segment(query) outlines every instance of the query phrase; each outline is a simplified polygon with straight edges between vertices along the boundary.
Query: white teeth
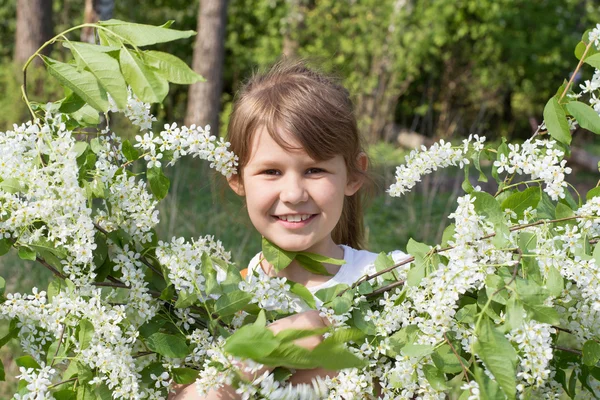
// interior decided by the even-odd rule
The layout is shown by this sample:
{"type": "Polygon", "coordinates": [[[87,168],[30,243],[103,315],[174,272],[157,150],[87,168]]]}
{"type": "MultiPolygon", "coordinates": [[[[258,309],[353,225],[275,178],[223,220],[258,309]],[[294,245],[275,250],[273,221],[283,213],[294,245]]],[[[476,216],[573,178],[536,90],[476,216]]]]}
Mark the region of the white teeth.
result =
{"type": "Polygon", "coordinates": [[[308,219],[313,215],[309,214],[302,215],[296,214],[292,214],[294,215],[282,215],[278,216],[279,219],[290,222],[298,222],[303,221],[308,219]]]}

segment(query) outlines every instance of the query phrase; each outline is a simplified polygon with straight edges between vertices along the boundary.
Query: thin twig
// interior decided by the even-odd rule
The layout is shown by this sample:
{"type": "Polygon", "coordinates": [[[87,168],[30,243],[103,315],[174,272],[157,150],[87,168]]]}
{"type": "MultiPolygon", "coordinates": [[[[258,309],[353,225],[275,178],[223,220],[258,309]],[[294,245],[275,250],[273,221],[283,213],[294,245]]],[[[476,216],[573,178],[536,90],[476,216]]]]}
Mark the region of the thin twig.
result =
{"type": "MultiPolygon", "coordinates": [[[[66,328],[66,324],[63,324],[63,329],[60,336],[57,347],[51,364],[51,368],[54,364],[57,356],[63,339],[66,328]]],[[[65,316],[65,319],[70,314],[71,310],[69,310],[65,316]]]]}
{"type": "Polygon", "coordinates": [[[581,356],[582,356],[582,352],[578,350],[567,348],[562,346],[552,345],[551,347],[555,349],[567,352],[581,356]]]}
{"type": "Polygon", "coordinates": [[[63,384],[75,381],[79,378],[78,377],[74,377],[67,380],[59,382],[55,384],[48,386],[48,388],[53,388],[63,384]]]}
{"type": "Polygon", "coordinates": [[[468,379],[468,374],[469,372],[462,360],[462,357],[459,355],[449,339],[448,338],[446,332],[445,333],[444,331],[443,336],[445,340],[450,347],[452,351],[455,355],[460,363],[464,373],[466,379],[468,379]]]}
{"type": "Polygon", "coordinates": [[[36,257],[36,261],[43,265],[45,267],[49,270],[56,276],[62,279],[67,279],[67,277],[55,268],[48,263],[43,259],[39,257],[36,257]]]}
{"type": "Polygon", "coordinates": [[[399,281],[395,282],[377,289],[370,293],[366,295],[366,297],[370,297],[375,296],[390,290],[396,287],[404,285],[405,281],[399,281]]]}

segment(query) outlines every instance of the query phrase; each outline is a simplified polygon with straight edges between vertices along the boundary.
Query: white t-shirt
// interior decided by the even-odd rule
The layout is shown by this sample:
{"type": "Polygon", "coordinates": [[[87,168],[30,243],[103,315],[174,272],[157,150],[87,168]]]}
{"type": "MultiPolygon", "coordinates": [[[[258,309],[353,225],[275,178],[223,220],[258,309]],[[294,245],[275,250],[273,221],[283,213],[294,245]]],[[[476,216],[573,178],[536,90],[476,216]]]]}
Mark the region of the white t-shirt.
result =
{"type": "MultiPolygon", "coordinates": [[[[339,245],[343,250],[345,263],[341,265],[337,273],[328,280],[320,284],[306,288],[314,295],[318,290],[329,288],[341,284],[346,284],[351,285],[363,276],[368,274],[372,274],[376,272],[374,264],[378,254],[363,250],[357,250],[345,245],[339,245]]],[[[260,275],[266,275],[259,264],[260,252],[251,259],[248,268],[248,277],[252,277],[256,269],[260,275]]],[[[397,262],[409,256],[402,251],[396,250],[392,254],[393,259],[397,262]]],[[[319,299],[315,299],[319,302],[319,299]]]]}

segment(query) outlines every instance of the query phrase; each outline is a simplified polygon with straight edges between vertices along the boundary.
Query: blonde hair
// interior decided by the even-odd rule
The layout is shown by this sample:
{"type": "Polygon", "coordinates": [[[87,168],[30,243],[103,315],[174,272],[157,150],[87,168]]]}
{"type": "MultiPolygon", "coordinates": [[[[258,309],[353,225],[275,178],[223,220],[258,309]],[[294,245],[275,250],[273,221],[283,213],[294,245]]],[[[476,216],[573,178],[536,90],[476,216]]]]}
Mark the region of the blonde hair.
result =
{"type": "MultiPolygon", "coordinates": [[[[349,179],[365,179],[368,183],[372,183],[365,171],[361,170],[358,164],[358,158],[363,149],[352,104],[347,90],[332,78],[309,68],[302,62],[280,61],[264,73],[254,74],[240,89],[235,100],[228,127],[228,140],[231,144],[231,149],[239,158],[239,180],[251,154],[251,145],[253,136],[259,128],[264,126],[272,138],[282,147],[288,149],[293,148],[278,134],[280,130],[292,135],[312,159],[319,161],[326,160],[341,154],[345,161],[349,179]]],[[[363,206],[365,189],[361,188],[356,194],[345,197],[341,217],[332,233],[332,238],[336,244],[345,244],[358,249],[363,248],[364,233],[363,216],[363,206]]]]}

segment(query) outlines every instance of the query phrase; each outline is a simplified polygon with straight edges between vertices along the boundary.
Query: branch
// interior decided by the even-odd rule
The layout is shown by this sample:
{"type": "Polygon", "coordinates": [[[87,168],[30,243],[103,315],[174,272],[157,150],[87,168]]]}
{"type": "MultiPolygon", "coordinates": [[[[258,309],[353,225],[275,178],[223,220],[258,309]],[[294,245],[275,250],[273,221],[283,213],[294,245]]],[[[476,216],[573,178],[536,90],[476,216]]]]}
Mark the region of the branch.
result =
{"type": "Polygon", "coordinates": [[[43,265],[45,267],[49,270],[56,276],[64,280],[65,279],[67,279],[67,277],[55,268],[49,264],[43,259],[39,257],[36,256],[36,261],[43,265]]]}
{"type": "Polygon", "coordinates": [[[581,356],[582,356],[582,352],[578,350],[568,348],[561,346],[554,345],[550,346],[554,349],[555,349],[567,352],[581,356]]]}

